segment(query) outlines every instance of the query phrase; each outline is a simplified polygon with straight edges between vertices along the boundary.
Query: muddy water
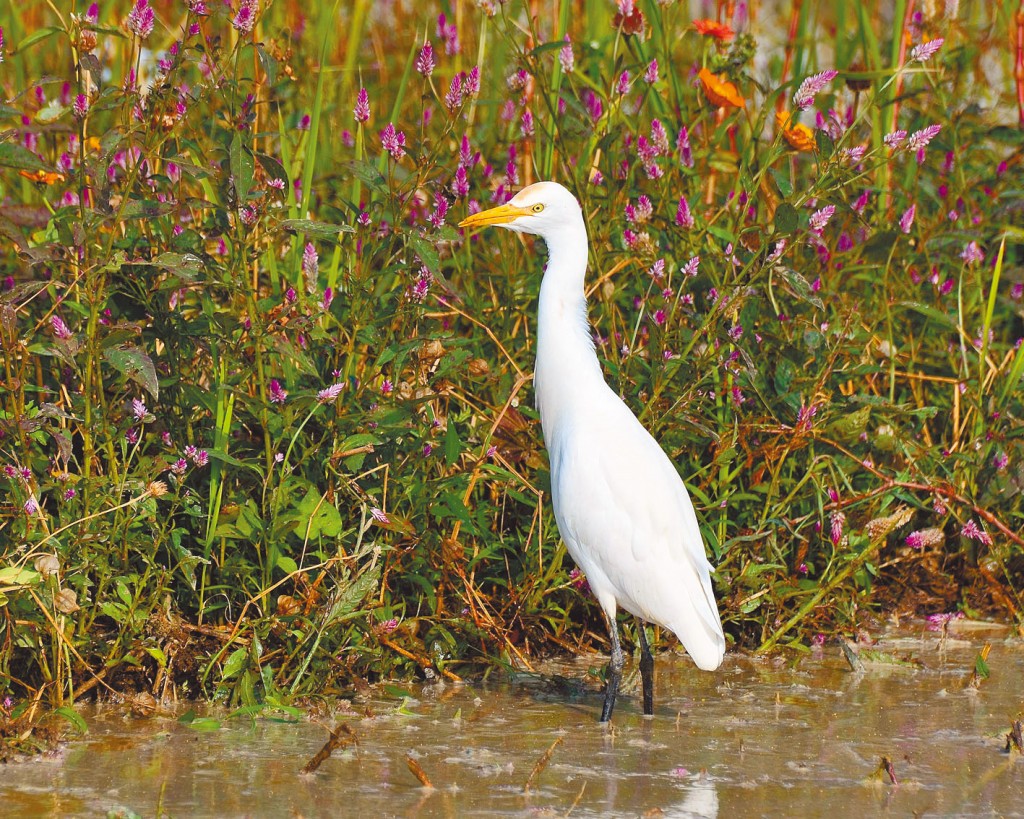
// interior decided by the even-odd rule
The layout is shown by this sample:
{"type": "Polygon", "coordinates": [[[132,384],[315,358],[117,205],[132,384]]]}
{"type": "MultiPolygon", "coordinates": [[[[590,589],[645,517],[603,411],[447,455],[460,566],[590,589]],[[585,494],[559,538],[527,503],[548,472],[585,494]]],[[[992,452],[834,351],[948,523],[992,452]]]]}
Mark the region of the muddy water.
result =
{"type": "Polygon", "coordinates": [[[729,654],[720,673],[699,673],[685,657],[658,657],[655,719],[643,719],[636,697],[621,699],[610,731],[596,724],[601,697],[577,684],[597,658],[546,668],[544,675],[479,686],[410,686],[406,700],[381,696],[353,704],[354,711],[323,722],[220,717],[220,726],[204,732],[178,720],[180,711],[137,720],[105,705],[85,711],[90,733],[71,742],[59,756],[5,766],[0,774],[0,813],[14,816],[94,816],[121,809],[141,815],[202,816],[670,816],[691,817],[864,815],[1024,816],[1024,759],[1002,752],[1010,720],[1024,709],[1024,644],[1004,631],[958,627],[945,639],[924,630],[886,637],[875,647],[883,654],[855,673],[834,646],[797,663],[729,654]],[[359,743],[337,751],[311,776],[298,772],[323,744],[335,720],[350,725],[359,743]],[[964,688],[982,643],[991,642],[990,675],[976,691],[964,688]],[[435,788],[422,788],[405,761],[412,756],[435,788]],[[877,772],[882,756],[890,759],[898,784],[877,772]],[[557,739],[557,743],[525,792],[531,773],[557,739]]]}

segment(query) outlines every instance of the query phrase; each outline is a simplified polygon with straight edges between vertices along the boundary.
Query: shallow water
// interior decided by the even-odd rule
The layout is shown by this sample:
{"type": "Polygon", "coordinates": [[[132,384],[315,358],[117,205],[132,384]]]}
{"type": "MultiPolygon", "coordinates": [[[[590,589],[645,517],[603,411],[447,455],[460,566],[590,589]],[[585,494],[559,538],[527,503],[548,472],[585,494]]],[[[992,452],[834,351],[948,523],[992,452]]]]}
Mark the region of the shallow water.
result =
{"type": "Polygon", "coordinates": [[[686,658],[663,654],[656,660],[656,717],[642,718],[637,696],[621,698],[610,731],[596,723],[601,697],[577,684],[599,657],[545,668],[542,676],[480,686],[434,685],[408,688],[411,699],[373,698],[321,725],[309,720],[221,719],[221,728],[203,732],[176,719],[180,711],[137,720],[108,705],[83,710],[90,730],[55,756],[5,766],[0,782],[2,813],[23,816],[93,816],[122,808],[150,817],[163,811],[172,816],[669,816],[688,817],[865,815],[1024,816],[1024,758],[1002,752],[1011,719],[1024,709],[1024,643],[1003,631],[960,628],[946,639],[924,630],[889,636],[874,647],[889,657],[912,659],[912,666],[871,663],[855,674],[834,646],[793,665],[731,653],[719,673],[700,673],[686,658]],[[322,746],[335,720],[350,725],[358,743],[336,752],[312,775],[299,771],[322,746]],[[991,642],[990,675],[976,691],[964,689],[982,643],[991,642]],[[407,756],[415,758],[435,789],[423,788],[408,768],[407,756]],[[547,749],[561,739],[526,793],[524,787],[547,749]],[[891,760],[898,783],[877,772],[883,755],[891,760]],[[558,674],[573,682],[557,685],[558,674]]]}

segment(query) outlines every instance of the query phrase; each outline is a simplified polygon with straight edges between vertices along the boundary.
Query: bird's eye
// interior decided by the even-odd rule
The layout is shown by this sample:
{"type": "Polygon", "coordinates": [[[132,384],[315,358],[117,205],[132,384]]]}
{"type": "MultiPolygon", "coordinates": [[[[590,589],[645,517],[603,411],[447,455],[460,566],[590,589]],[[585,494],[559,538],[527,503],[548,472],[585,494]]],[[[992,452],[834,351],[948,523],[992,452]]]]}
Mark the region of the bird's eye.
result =
{"type": "Polygon", "coordinates": [[[534,213],[541,213],[544,209],[544,204],[538,203],[531,207],[531,211],[534,213]]]}

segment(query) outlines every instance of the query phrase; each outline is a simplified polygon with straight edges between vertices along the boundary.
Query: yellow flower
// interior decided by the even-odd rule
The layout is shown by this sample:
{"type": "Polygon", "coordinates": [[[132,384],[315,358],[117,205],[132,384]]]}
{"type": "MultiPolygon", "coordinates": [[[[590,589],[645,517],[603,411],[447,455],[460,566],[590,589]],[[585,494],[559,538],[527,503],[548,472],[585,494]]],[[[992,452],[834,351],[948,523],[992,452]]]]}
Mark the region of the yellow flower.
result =
{"type": "Polygon", "coordinates": [[[780,130],[787,143],[796,150],[802,152],[809,152],[814,150],[816,146],[813,130],[807,126],[793,121],[790,112],[783,110],[776,112],[776,128],[780,130]]]}
{"type": "Polygon", "coordinates": [[[714,74],[706,68],[702,68],[698,75],[703,91],[711,103],[717,107],[728,107],[745,108],[745,101],[734,84],[714,74]]]}

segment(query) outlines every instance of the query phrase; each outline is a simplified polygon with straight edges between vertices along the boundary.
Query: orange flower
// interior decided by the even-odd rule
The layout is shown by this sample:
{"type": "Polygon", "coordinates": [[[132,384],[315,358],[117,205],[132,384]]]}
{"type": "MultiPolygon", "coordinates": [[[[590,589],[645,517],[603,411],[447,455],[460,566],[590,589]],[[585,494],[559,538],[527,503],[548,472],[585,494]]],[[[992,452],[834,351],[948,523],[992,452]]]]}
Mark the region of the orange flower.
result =
{"type": "Polygon", "coordinates": [[[745,108],[745,101],[734,84],[714,74],[706,68],[702,68],[698,75],[699,80],[705,94],[711,103],[717,107],[730,107],[745,108]]]}
{"type": "Polygon", "coordinates": [[[38,183],[43,183],[47,185],[51,185],[57,182],[62,182],[66,179],[63,174],[55,172],[49,172],[40,169],[32,172],[20,169],[19,174],[25,178],[38,183]]]}
{"type": "Polygon", "coordinates": [[[807,126],[793,121],[790,113],[784,110],[776,112],[776,128],[781,131],[782,135],[789,145],[799,152],[809,152],[814,150],[816,146],[813,130],[807,126]]]}
{"type": "Polygon", "coordinates": [[[699,19],[694,21],[693,26],[699,34],[709,36],[722,42],[731,42],[735,36],[735,32],[726,24],[708,19],[699,19]]]}

